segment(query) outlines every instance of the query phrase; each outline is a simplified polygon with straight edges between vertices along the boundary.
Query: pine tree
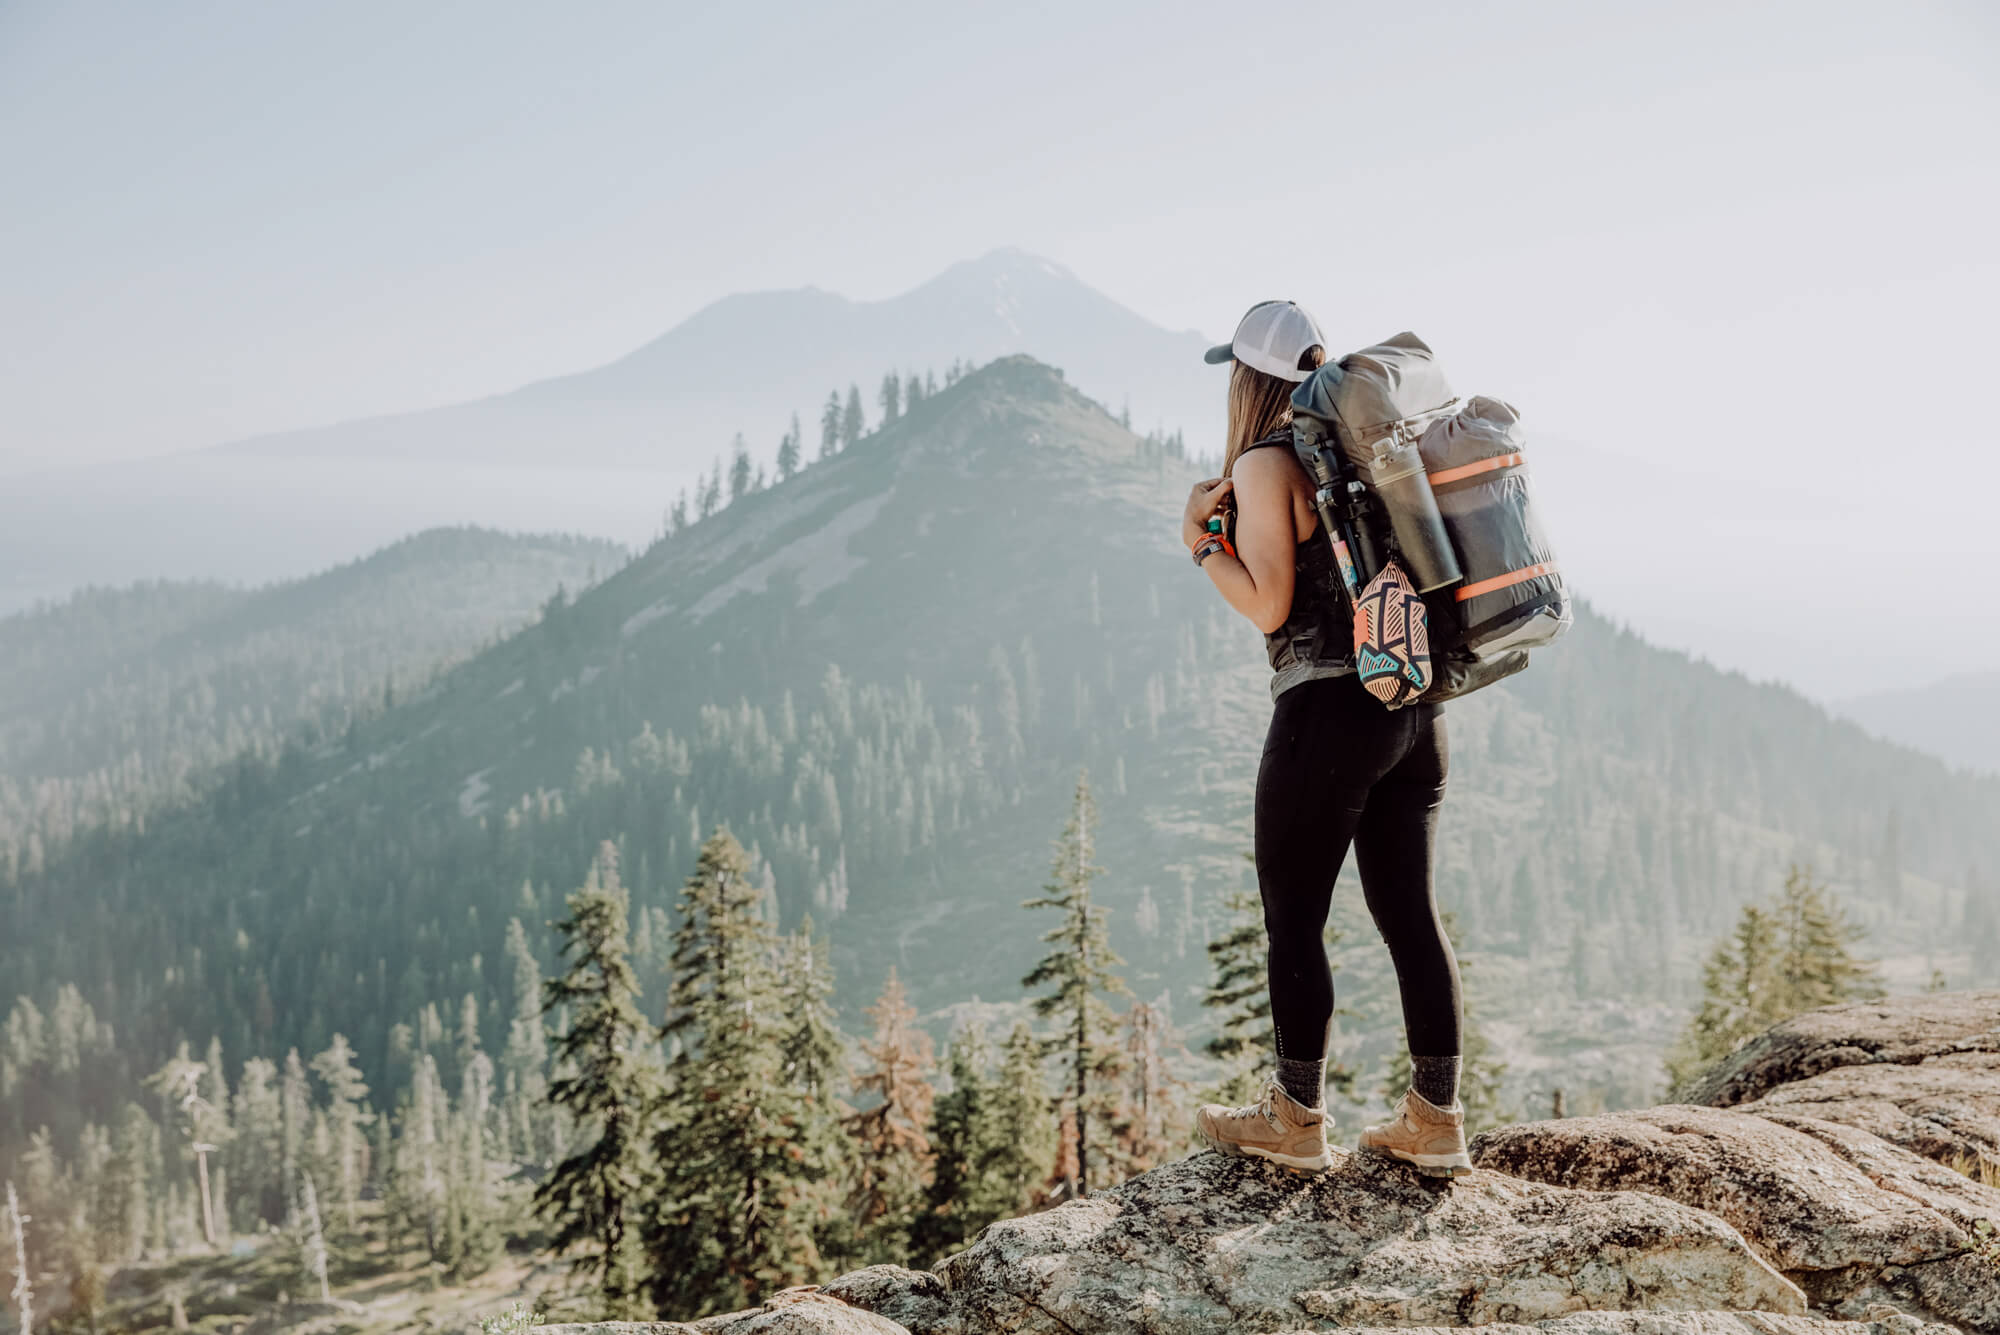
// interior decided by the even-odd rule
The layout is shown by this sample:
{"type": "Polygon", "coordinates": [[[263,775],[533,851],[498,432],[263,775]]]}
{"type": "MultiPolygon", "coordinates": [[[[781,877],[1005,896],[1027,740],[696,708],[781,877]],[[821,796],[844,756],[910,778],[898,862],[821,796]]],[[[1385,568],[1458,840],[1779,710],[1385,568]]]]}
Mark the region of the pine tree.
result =
{"type": "Polygon", "coordinates": [[[220,1036],[211,1036],[206,1052],[198,1090],[206,1109],[207,1121],[203,1130],[203,1138],[221,1145],[229,1143],[234,1134],[231,1112],[232,1102],[220,1036]]]}
{"type": "Polygon", "coordinates": [[[922,1267],[959,1248],[998,1214],[987,1213],[994,1194],[985,1186],[998,1146],[992,1047],[977,1023],[965,1026],[952,1037],[946,1060],[951,1089],[936,1096],[927,1135],[932,1152],[932,1172],[921,1209],[910,1229],[911,1263],[922,1267]]]}
{"type": "Polygon", "coordinates": [[[1882,995],[1875,964],[1856,958],[1851,949],[1866,937],[1863,931],[1846,920],[1824,885],[1815,883],[1808,869],[1791,867],[1773,910],[1779,939],[1777,970],[1786,1016],[1855,999],[1882,995]]]}
{"type": "Polygon", "coordinates": [[[866,429],[861,398],[857,385],[850,384],[840,423],[840,445],[843,450],[850,447],[860,439],[866,429]]]}
{"type": "Polygon", "coordinates": [[[698,480],[696,499],[698,517],[705,520],[711,516],[721,507],[723,461],[718,457],[714,462],[711,472],[698,480]]]}
{"type": "Polygon", "coordinates": [[[831,1000],[834,984],[826,942],[814,936],[812,919],[808,916],[786,940],[779,981],[781,1012],[790,1018],[791,1027],[782,1046],[788,1081],[829,1113],[845,1113],[838,1096],[848,1083],[846,1040],[839,1028],[831,1000]]]}
{"type": "Polygon", "coordinates": [[[1874,967],[1851,953],[1861,934],[1845,920],[1823,886],[1814,882],[1809,871],[1794,865],[1776,899],[1769,906],[1745,905],[1732,936],[1718,943],[1704,967],[1702,1005],[1665,1059],[1672,1087],[1685,1090],[1708,1067],[1766,1029],[1805,1010],[1880,994],[1874,967]]]}
{"type": "Polygon", "coordinates": [[[1218,1101],[1236,1105],[1249,1099],[1260,1082],[1260,1072],[1275,1044],[1267,974],[1266,944],[1259,897],[1241,887],[1232,890],[1223,901],[1225,928],[1206,944],[1212,974],[1202,1004],[1223,1014],[1216,1034],[1206,1043],[1206,1051],[1224,1064],[1225,1076],[1212,1094],[1218,1101]]]}
{"type": "Polygon", "coordinates": [[[1718,943],[1703,969],[1703,1003],[1667,1059],[1668,1078],[1676,1088],[1684,1086],[1714,1062],[1768,1026],[1765,1017],[1775,1012],[1777,936],[1776,924],[1766,909],[1754,904],[1744,906],[1732,936],[1718,943]]]}
{"type": "Polygon", "coordinates": [[[881,423],[885,427],[897,420],[901,409],[901,383],[897,373],[892,370],[884,374],[878,393],[878,401],[882,411],[881,423]]]}
{"type": "Polygon", "coordinates": [[[927,1078],[934,1054],[931,1038],[916,1026],[917,1017],[892,967],[880,997],[866,1012],[874,1023],[873,1036],[860,1044],[871,1066],[854,1081],[857,1097],[874,1096],[876,1104],[850,1116],[849,1127],[858,1148],[858,1170],[850,1211],[864,1238],[864,1255],[872,1262],[897,1258],[915,1220],[930,1171],[931,1148],[924,1130],[930,1121],[935,1093],[927,1078]]]}
{"type": "Polygon", "coordinates": [[[830,393],[821,415],[821,436],[819,458],[823,460],[831,458],[840,448],[842,433],[842,413],[839,393],[836,389],[830,393]]]}
{"type": "Polygon", "coordinates": [[[1091,883],[1102,870],[1092,862],[1096,812],[1087,777],[1080,776],[1074,793],[1071,816],[1057,842],[1051,877],[1040,896],[1023,902],[1024,908],[1054,908],[1063,921],[1041,938],[1053,948],[1022,981],[1025,988],[1051,987],[1053,991],[1033,999],[1035,1014],[1059,1019],[1059,1033],[1046,1041],[1047,1052],[1063,1054],[1071,1111],[1077,1130],[1075,1195],[1088,1195],[1090,1167],[1109,1131],[1104,1119],[1114,1092],[1109,1086],[1122,1065],[1115,1020],[1103,996],[1127,994],[1123,981],[1113,970],[1124,961],[1110,949],[1104,909],[1090,903],[1091,883]]]}
{"type": "Polygon", "coordinates": [[[536,1130],[546,1114],[547,1035],[543,1017],[543,981],[520,918],[509,919],[504,951],[511,975],[513,1008],[501,1061],[503,1093],[514,1143],[506,1149],[531,1162],[544,1162],[544,1144],[536,1130]]]}
{"type": "Polygon", "coordinates": [[[218,1114],[201,1092],[206,1065],[190,1059],[184,1042],[177,1055],[149,1077],[147,1084],[161,1099],[169,1122],[178,1126],[185,1138],[188,1151],[197,1165],[201,1225],[205,1242],[212,1247],[217,1241],[215,1212],[207,1156],[220,1148],[219,1140],[226,1139],[226,1123],[218,1128],[218,1116],[226,1119],[226,1110],[218,1114]]]}
{"type": "Polygon", "coordinates": [[[235,1132],[226,1161],[240,1198],[249,1204],[246,1226],[258,1220],[271,1223],[280,1222],[285,1208],[281,1172],[283,1148],[283,1119],[277,1082],[277,1067],[266,1058],[251,1058],[244,1062],[233,1099],[235,1132]]]}
{"type": "Polygon", "coordinates": [[[766,1291],[817,1279],[824,1269],[818,1247],[826,1183],[797,1140],[807,1117],[805,1102],[786,1078],[782,1045],[792,1026],[778,1008],[777,943],[760,909],[761,891],[742,846],[720,827],[702,846],[695,871],[682,888],[663,1036],[673,1049],[654,1141],[660,1176],[644,1228],[654,1301],[659,1310],[690,1315],[741,1308],[766,1291]]]}
{"type": "Polygon", "coordinates": [[[1187,1131],[1185,1099],[1186,1083],[1175,1070],[1176,1056],[1185,1054],[1181,1039],[1168,1014],[1168,996],[1163,994],[1157,1004],[1135,1002],[1128,1010],[1124,1024],[1123,1081],[1114,1117],[1115,1155],[1120,1170],[1129,1175],[1146,1171],[1172,1158],[1187,1131]]]}
{"type": "Polygon", "coordinates": [[[367,1145],[363,1129],[373,1122],[373,1114],[364,1109],[369,1090],[355,1063],[354,1052],[343,1035],[335,1033],[327,1050],[313,1058],[310,1069],[320,1078],[326,1094],[326,1109],[334,1134],[333,1167],[348,1234],[352,1235],[358,1228],[356,1213],[365,1177],[367,1145]]]}
{"type": "Polygon", "coordinates": [[[485,1272],[498,1257],[502,1244],[487,1166],[487,1124],[492,1111],[493,1063],[481,1047],[478,1004],[475,995],[468,992],[461,1003],[458,1056],[460,1097],[449,1138],[451,1149],[448,1198],[448,1262],[453,1276],[463,1279],[485,1272]]]}
{"type": "Polygon", "coordinates": [[[732,442],[729,475],[729,499],[732,504],[751,490],[752,464],[742,432],[737,432],[732,442]]]}
{"type": "Polygon", "coordinates": [[[31,1218],[23,1211],[13,1180],[6,1181],[6,1208],[12,1252],[14,1278],[10,1295],[16,1306],[18,1331],[23,1335],[32,1335],[34,1328],[32,1279],[28,1258],[26,1227],[31,1218]]]}
{"type": "Polygon", "coordinates": [[[802,429],[798,414],[793,412],[788,432],[782,437],[776,458],[776,466],[781,480],[787,480],[799,472],[802,456],[802,429]]]}
{"type": "Polygon", "coordinates": [[[289,1049],[282,1070],[279,1107],[281,1132],[280,1183],[283,1198],[288,1213],[297,1195],[297,1178],[301,1168],[313,1112],[309,1085],[305,1067],[296,1048],[289,1049]]]}
{"type": "Polygon", "coordinates": [[[978,1180],[978,1190],[968,1199],[967,1212],[970,1217],[1007,1218],[1029,1209],[1035,1193],[1049,1174],[1057,1154],[1057,1133],[1045,1071],[1044,1046],[1025,1021],[1017,1023],[1002,1047],[1000,1072],[991,1096],[991,1150],[978,1180]]]}
{"type": "Polygon", "coordinates": [[[429,1051],[418,1055],[407,1102],[399,1119],[388,1197],[389,1209],[399,1228],[419,1232],[427,1255],[435,1261],[445,1257],[449,1199],[448,1129],[449,1107],[435,1059],[429,1051]]]}
{"type": "Polygon", "coordinates": [[[543,985],[544,1012],[566,1010],[570,1023],[557,1040],[558,1075],[549,1084],[548,1100],[575,1120],[588,1142],[559,1163],[534,1194],[535,1210],[554,1229],[549,1247],[557,1253],[584,1248],[572,1261],[574,1271],[595,1277],[604,1315],[614,1320],[641,1312],[635,1213],[647,1179],[646,1146],[649,1107],[657,1097],[657,1076],[640,1051],[649,1030],[638,1008],[638,987],[628,960],[627,897],[619,880],[615,847],[605,842],[583,886],[566,898],[567,916],[555,925],[569,963],[565,973],[543,985]]]}
{"type": "Polygon", "coordinates": [[[311,1173],[302,1174],[299,1208],[296,1212],[300,1265],[308,1279],[316,1281],[321,1303],[330,1303],[327,1248],[324,1239],[316,1192],[311,1173]]]}
{"type": "Polygon", "coordinates": [[[138,1104],[126,1104],[113,1137],[113,1160],[108,1171],[110,1198],[106,1203],[107,1229],[118,1234],[110,1257],[119,1260],[136,1260],[143,1253],[150,1228],[152,1209],[152,1190],[159,1158],[159,1129],[151,1117],[138,1104]]]}
{"type": "Polygon", "coordinates": [[[798,1185],[823,1256],[851,1254],[856,1248],[851,1220],[840,1210],[843,1185],[852,1177],[853,1144],[843,1124],[851,1111],[840,1095],[848,1083],[846,1042],[831,1001],[835,983],[825,941],[815,938],[809,916],[782,944],[778,974],[778,1012],[789,1024],[779,1046],[784,1077],[798,1104],[792,1142],[802,1183],[798,1185]]]}

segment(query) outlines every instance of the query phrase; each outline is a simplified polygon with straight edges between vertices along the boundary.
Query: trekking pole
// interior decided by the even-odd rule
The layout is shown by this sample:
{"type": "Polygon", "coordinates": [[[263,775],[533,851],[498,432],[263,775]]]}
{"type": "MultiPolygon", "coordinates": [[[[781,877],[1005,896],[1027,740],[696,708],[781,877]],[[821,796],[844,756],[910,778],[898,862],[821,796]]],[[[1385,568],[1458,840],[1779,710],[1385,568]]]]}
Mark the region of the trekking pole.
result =
{"type": "Polygon", "coordinates": [[[1351,610],[1357,606],[1364,581],[1374,573],[1375,555],[1362,519],[1367,507],[1366,488],[1331,437],[1318,437],[1304,443],[1302,453],[1315,482],[1314,502],[1323,528],[1332,547],[1339,576],[1351,610]]]}
{"type": "Polygon", "coordinates": [[[1343,373],[1337,364],[1328,364],[1304,381],[1291,396],[1294,452],[1312,476],[1315,488],[1314,503],[1331,548],[1350,614],[1358,610],[1361,591],[1381,567],[1369,522],[1373,498],[1337,439],[1335,398],[1343,373]]]}

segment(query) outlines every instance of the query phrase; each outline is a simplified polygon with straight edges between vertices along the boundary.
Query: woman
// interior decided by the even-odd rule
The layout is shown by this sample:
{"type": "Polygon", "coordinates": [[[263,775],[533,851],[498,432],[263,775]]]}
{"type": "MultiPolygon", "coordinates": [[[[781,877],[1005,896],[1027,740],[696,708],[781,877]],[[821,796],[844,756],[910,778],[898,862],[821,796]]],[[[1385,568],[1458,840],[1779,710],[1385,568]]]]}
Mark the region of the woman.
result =
{"type": "Polygon", "coordinates": [[[1196,484],[1187,503],[1181,534],[1202,570],[1229,604],[1266,634],[1275,706],[1258,774],[1255,802],[1255,858],[1268,941],[1268,972],[1278,1065],[1259,1102],[1239,1109],[1208,1105],[1197,1112],[1197,1132],[1218,1151],[1315,1171],[1330,1165],[1323,1084],[1334,1006],[1332,974],[1322,941],[1334,882],[1352,844],[1368,908],[1396,964],[1413,1081],[1388,1122],[1363,1131],[1361,1145],[1413,1163],[1427,1175],[1454,1176],[1471,1172],[1458,1096],[1461,1012],[1458,970],[1432,895],[1432,850],[1448,765],[1441,707],[1419,702],[1391,712],[1363,689],[1353,671],[1351,622],[1337,585],[1330,546],[1319,529],[1311,484],[1291,448],[1290,393],[1325,360],[1324,340],[1312,316],[1292,302],[1264,302],[1242,317],[1231,343],[1208,351],[1209,363],[1232,362],[1224,476],[1196,484]],[[1207,533],[1208,520],[1233,513],[1233,550],[1207,533]]]}

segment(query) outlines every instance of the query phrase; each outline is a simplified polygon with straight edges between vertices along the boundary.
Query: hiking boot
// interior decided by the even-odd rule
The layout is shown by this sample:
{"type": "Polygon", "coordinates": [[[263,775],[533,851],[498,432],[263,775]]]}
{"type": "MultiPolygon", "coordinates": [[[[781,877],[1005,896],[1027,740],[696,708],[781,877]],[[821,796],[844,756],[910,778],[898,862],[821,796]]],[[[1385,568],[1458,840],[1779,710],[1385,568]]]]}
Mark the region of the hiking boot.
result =
{"type": "Polygon", "coordinates": [[[1449,1110],[1436,1107],[1411,1089],[1398,1101],[1391,1121],[1364,1128],[1359,1141],[1361,1148],[1384,1153],[1414,1164],[1422,1175],[1448,1178],[1469,1175],[1473,1170],[1464,1133],[1464,1112],[1462,1102],[1449,1110]]]}
{"type": "Polygon", "coordinates": [[[1290,1096],[1274,1077],[1266,1081],[1260,1101],[1234,1110],[1217,1104],[1204,1105],[1196,1112],[1196,1133],[1213,1149],[1228,1156],[1261,1158],[1297,1170],[1318,1171],[1330,1167],[1332,1160],[1326,1133],[1326,1114],[1324,1108],[1308,1108],[1290,1096]]]}

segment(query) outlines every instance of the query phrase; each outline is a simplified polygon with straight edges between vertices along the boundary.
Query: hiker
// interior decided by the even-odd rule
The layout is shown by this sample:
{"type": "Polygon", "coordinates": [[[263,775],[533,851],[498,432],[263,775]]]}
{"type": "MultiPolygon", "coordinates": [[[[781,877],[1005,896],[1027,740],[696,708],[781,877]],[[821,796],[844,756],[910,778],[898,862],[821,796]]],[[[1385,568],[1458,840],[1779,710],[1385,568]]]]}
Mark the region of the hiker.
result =
{"type": "Polygon", "coordinates": [[[1352,844],[1367,906],[1396,966],[1413,1079],[1387,1123],[1364,1129],[1360,1145],[1412,1163],[1428,1175],[1449,1177],[1471,1172],[1457,1090],[1461,1060],[1461,999],[1457,963],[1440,921],[1432,886],[1433,845],[1448,770],[1445,728],[1438,704],[1419,701],[1392,711],[1364,689],[1355,673],[1352,624],[1315,507],[1314,488],[1292,447],[1291,394],[1326,358],[1325,340],[1311,314],[1293,302],[1260,302],[1242,318],[1230,343],[1208,350],[1206,362],[1231,364],[1223,476],[1194,485],[1183,517],[1182,538],[1219,594],[1266,636],[1275,706],[1259,768],[1255,798],[1255,860],[1268,943],[1268,975],[1278,1063],[1258,1102],[1238,1109],[1209,1104],[1197,1111],[1197,1132],[1215,1150],[1314,1171],[1330,1166],[1323,1085],[1334,1009],[1333,978],[1322,940],[1335,880],[1352,844]]]}

